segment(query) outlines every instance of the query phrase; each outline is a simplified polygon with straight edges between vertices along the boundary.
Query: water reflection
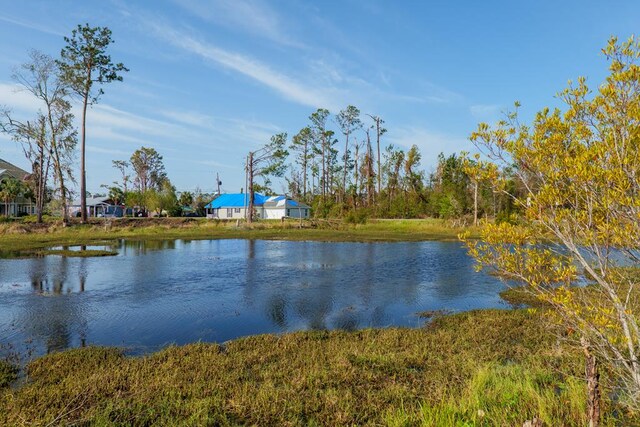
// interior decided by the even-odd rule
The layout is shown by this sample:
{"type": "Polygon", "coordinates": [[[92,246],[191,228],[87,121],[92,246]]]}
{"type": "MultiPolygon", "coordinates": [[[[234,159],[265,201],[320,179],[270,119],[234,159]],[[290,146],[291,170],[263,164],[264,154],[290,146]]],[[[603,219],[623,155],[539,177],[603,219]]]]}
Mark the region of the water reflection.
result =
{"type": "Polygon", "coordinates": [[[473,272],[473,262],[458,243],[431,242],[405,243],[335,243],[234,240],[194,241],[121,241],[116,245],[119,256],[95,258],[70,258],[55,256],[27,259],[0,259],[0,344],[19,348],[27,341],[37,354],[87,344],[127,346],[134,353],[151,351],[169,343],[182,344],[199,340],[222,341],[249,334],[310,329],[378,327],[395,325],[416,326],[421,322],[415,315],[417,311],[443,309],[458,310],[502,306],[497,292],[503,287],[495,278],[473,272]]]}
{"type": "Polygon", "coordinates": [[[151,251],[155,251],[171,249],[175,249],[177,240],[120,240],[119,251],[120,249],[124,255],[144,255],[151,251]]]}

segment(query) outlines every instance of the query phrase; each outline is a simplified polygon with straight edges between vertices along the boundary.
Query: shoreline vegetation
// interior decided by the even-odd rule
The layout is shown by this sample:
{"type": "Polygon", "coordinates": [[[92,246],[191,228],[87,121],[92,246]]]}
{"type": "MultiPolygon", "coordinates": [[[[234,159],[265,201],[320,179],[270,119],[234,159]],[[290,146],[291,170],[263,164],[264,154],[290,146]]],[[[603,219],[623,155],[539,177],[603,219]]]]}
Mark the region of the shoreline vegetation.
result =
{"type": "Polygon", "coordinates": [[[66,227],[60,219],[49,219],[40,225],[29,218],[0,222],[0,251],[12,252],[31,251],[46,248],[98,244],[104,245],[106,241],[120,239],[142,240],[175,239],[253,239],[379,242],[441,240],[456,241],[461,232],[470,232],[472,237],[478,233],[475,227],[464,227],[444,220],[434,219],[390,220],[370,220],[363,224],[351,224],[338,220],[311,220],[261,221],[250,224],[238,221],[212,220],[201,218],[139,218],[93,219],[86,225],[76,220],[66,227]]]}
{"type": "MultiPolygon", "coordinates": [[[[386,425],[390,426],[519,425],[538,416],[546,425],[586,425],[583,362],[578,352],[568,350],[552,331],[541,332],[540,323],[545,320],[539,311],[522,310],[481,310],[437,317],[422,328],[365,329],[353,332],[337,331],[309,331],[284,334],[251,336],[220,344],[195,343],[183,346],[170,346],[158,352],[144,356],[126,356],[117,348],[91,347],[64,351],[39,358],[26,365],[26,380],[17,387],[0,390],[0,425],[38,424],[157,425],[187,424],[192,425],[386,425]]],[[[602,425],[629,424],[640,420],[612,418],[613,411],[606,410],[602,425]]]]}

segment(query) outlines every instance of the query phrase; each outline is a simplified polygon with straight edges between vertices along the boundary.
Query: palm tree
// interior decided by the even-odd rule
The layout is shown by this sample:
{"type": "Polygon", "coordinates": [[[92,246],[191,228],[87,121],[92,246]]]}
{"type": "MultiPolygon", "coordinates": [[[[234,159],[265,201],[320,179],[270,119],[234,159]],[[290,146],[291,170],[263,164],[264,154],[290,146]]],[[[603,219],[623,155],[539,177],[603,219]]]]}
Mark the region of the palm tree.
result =
{"type": "Polygon", "coordinates": [[[9,202],[17,197],[22,194],[23,190],[23,185],[21,181],[13,177],[8,177],[1,180],[0,183],[0,196],[4,202],[5,206],[5,213],[8,218],[9,216],[9,202]]]}

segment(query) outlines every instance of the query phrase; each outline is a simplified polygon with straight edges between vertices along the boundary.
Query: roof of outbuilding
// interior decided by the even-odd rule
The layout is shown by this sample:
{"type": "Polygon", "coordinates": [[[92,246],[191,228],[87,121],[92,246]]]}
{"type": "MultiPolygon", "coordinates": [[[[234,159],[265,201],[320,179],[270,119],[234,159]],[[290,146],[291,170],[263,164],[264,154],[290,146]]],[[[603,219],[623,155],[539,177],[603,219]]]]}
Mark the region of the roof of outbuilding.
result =
{"type": "MultiPolygon", "coordinates": [[[[86,206],[87,206],[110,205],[111,199],[110,201],[109,197],[101,196],[103,197],[87,197],[86,202],[86,206]]],[[[78,207],[82,206],[81,205],[81,200],[79,199],[73,201],[71,206],[78,207]]]]}

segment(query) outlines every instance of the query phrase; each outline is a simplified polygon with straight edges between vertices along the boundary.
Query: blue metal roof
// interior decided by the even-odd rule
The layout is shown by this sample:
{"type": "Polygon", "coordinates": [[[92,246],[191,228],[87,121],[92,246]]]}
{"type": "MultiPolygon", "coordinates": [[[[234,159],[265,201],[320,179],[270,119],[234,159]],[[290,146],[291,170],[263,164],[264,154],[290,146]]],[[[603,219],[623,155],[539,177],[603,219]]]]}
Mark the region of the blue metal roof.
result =
{"type": "MultiPolygon", "coordinates": [[[[242,208],[248,205],[248,195],[244,193],[235,193],[231,194],[222,194],[204,207],[208,209],[233,208],[242,208]]],[[[265,196],[259,193],[255,193],[254,204],[256,206],[263,206],[267,201],[272,202],[278,202],[285,201],[287,207],[289,206],[305,208],[309,208],[309,206],[282,195],[276,196],[265,196]]],[[[284,207],[284,204],[279,207],[284,207]]]]}
{"type": "MultiPolygon", "coordinates": [[[[211,209],[228,208],[239,208],[244,207],[248,205],[248,194],[244,193],[235,193],[231,194],[223,194],[221,195],[205,206],[205,208],[211,209]]],[[[265,197],[258,193],[254,193],[254,205],[259,206],[263,205],[265,197]]]]}

